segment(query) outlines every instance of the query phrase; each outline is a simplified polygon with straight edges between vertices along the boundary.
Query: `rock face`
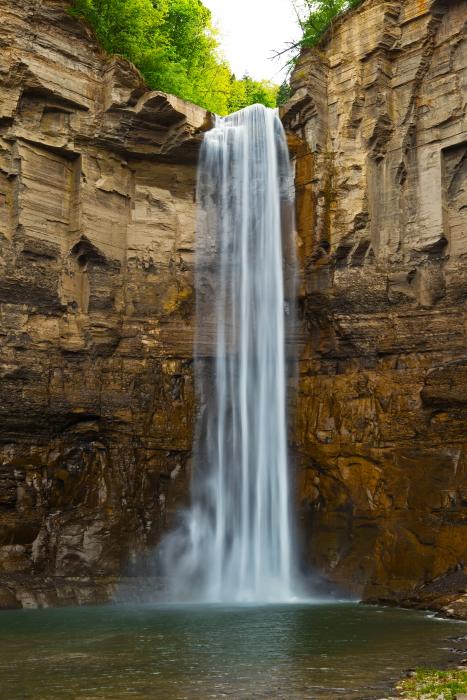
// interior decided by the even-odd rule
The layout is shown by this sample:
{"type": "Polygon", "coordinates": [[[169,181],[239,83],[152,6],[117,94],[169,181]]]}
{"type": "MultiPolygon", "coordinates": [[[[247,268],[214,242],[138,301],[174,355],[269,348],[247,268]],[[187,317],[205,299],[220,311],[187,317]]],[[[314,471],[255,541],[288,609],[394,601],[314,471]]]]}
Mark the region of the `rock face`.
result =
{"type": "MultiPolygon", "coordinates": [[[[86,26],[70,17],[66,0],[0,0],[0,607],[79,603],[108,599],[118,578],[152,571],[148,556],[177,505],[186,499],[194,416],[192,356],[196,154],[210,115],[178,99],[148,91],[133,65],[103,55],[86,26]]],[[[451,2],[369,0],[337,22],[316,50],[304,50],[293,78],[293,95],[283,114],[296,157],[299,247],[302,270],[299,390],[290,432],[296,460],[304,566],[360,596],[435,605],[455,614],[466,608],[465,597],[452,604],[452,593],[467,588],[462,566],[467,559],[466,406],[467,371],[465,319],[467,241],[466,160],[466,0],[451,2]]]]}
{"type": "Polygon", "coordinates": [[[194,194],[197,153],[202,131],[210,125],[206,111],[172,97],[148,91],[135,68],[126,61],[105,56],[86,27],[68,15],[68,3],[57,0],[0,0],[0,599],[0,607],[68,603],[107,598],[115,575],[144,570],[144,561],[135,561],[135,553],[147,551],[156,541],[173,504],[187,492],[186,474],[192,439],[193,401],[192,360],[192,272],[195,218],[194,194]]]}
{"type": "Polygon", "coordinates": [[[467,1],[394,0],[368,0],[336,22],[317,48],[303,51],[292,80],[292,96],[282,115],[296,153],[299,241],[305,277],[301,297],[304,323],[299,385],[293,439],[297,455],[298,485],[305,563],[340,585],[366,597],[416,600],[420,584],[461,570],[467,559],[467,492],[466,459],[467,360],[465,326],[467,242],[467,126],[466,109],[467,67],[467,1]]]}

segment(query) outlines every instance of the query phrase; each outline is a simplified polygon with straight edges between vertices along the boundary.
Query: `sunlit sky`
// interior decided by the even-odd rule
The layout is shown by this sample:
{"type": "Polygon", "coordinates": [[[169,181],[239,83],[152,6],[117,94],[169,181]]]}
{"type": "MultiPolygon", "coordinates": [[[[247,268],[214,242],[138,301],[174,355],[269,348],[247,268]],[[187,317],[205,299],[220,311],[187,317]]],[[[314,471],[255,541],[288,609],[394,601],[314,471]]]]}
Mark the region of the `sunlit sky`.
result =
{"type": "Polygon", "coordinates": [[[287,42],[296,41],[300,35],[293,7],[292,0],[203,0],[203,2],[212,12],[214,24],[220,32],[220,39],[223,52],[237,77],[241,77],[247,72],[254,79],[268,79],[280,84],[284,76],[283,66],[286,59],[271,60],[274,50],[282,50],[287,42]]]}

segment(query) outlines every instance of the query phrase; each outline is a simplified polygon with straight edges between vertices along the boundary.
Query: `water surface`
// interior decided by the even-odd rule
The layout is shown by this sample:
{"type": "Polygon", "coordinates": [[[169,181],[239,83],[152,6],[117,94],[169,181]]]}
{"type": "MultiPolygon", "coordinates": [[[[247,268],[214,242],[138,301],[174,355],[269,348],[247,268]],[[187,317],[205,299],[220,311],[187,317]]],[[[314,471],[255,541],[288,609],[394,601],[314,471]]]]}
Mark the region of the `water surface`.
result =
{"type": "Polygon", "coordinates": [[[456,657],[452,649],[461,644],[456,639],[466,634],[465,624],[429,618],[425,613],[347,604],[256,606],[254,607],[178,606],[122,606],[93,608],[3,612],[0,616],[0,699],[5,700],[203,700],[222,698],[241,700],[277,698],[287,700],[353,698],[360,700],[381,697],[407,668],[422,665],[442,665],[456,657]]]}

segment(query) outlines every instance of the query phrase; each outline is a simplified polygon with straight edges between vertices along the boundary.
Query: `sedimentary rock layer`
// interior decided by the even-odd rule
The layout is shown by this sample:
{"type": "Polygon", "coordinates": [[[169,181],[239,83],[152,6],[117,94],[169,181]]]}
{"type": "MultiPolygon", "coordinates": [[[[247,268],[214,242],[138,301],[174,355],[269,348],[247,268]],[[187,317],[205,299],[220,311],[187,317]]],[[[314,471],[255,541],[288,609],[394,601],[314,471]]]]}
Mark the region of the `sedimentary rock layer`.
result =
{"type": "Polygon", "coordinates": [[[145,570],[136,553],[148,551],[159,536],[172,503],[187,492],[185,477],[192,439],[193,390],[192,371],[192,272],[195,218],[194,192],[197,148],[210,117],[204,110],[170,96],[148,90],[132,64],[104,54],[85,25],[68,15],[69,3],[56,0],[0,0],[0,555],[0,605],[32,605],[108,598],[114,577],[124,572],[145,570]]]}
{"type": "MultiPolygon", "coordinates": [[[[176,505],[186,498],[195,407],[192,381],[194,204],[195,162],[201,134],[210,121],[205,111],[168,96],[148,91],[133,65],[103,54],[88,28],[68,14],[65,0],[0,0],[0,607],[107,600],[118,576],[152,571],[147,558],[176,505]]],[[[283,114],[296,157],[298,240],[302,268],[299,390],[293,403],[290,437],[295,453],[304,567],[366,597],[448,605],[454,592],[465,588],[467,486],[465,461],[467,361],[465,336],[466,262],[466,2],[364,0],[360,8],[337,21],[317,48],[303,52],[292,80],[293,95],[283,114]]],[[[459,614],[463,600],[447,609],[459,614]]]]}
{"type": "Polygon", "coordinates": [[[293,75],[291,99],[282,114],[296,153],[299,242],[304,273],[301,301],[303,320],[299,391],[293,436],[296,452],[305,564],[364,597],[417,598],[417,586],[438,577],[448,577],[467,563],[467,507],[466,454],[467,365],[465,321],[467,242],[467,128],[466,124],[467,44],[466,36],[467,2],[369,0],[334,23],[318,47],[304,50],[293,75]]]}

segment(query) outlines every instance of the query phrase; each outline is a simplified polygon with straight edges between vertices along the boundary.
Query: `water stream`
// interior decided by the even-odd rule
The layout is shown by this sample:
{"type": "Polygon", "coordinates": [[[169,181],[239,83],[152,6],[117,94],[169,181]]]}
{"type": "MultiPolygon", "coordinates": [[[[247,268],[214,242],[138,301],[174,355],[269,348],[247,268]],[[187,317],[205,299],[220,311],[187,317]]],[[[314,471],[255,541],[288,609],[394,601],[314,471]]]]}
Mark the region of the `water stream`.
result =
{"type": "Polygon", "coordinates": [[[256,105],[217,121],[215,128],[206,134],[200,157],[198,184],[199,213],[196,274],[197,307],[196,378],[201,407],[197,431],[191,507],[180,527],[165,540],[161,548],[170,595],[177,600],[246,602],[287,601],[293,598],[293,555],[287,450],[285,333],[287,324],[292,322],[291,305],[285,304],[286,293],[293,294],[293,184],[285,134],[276,110],[256,105]]]}

